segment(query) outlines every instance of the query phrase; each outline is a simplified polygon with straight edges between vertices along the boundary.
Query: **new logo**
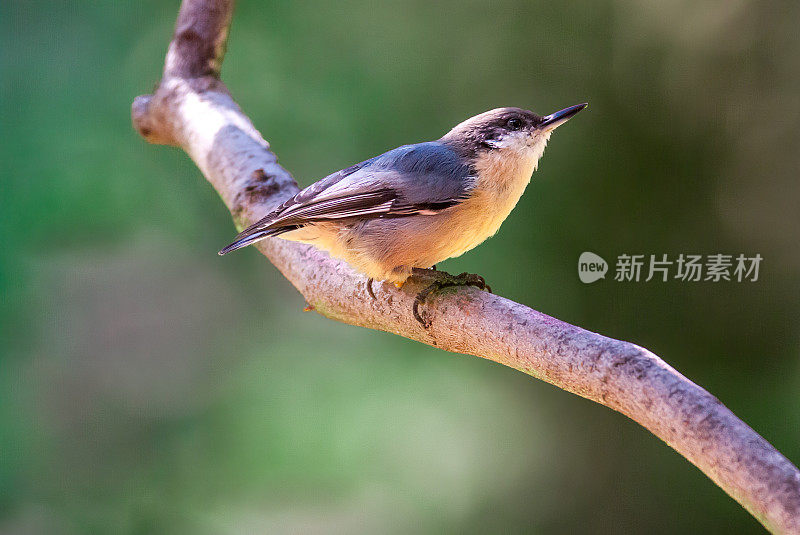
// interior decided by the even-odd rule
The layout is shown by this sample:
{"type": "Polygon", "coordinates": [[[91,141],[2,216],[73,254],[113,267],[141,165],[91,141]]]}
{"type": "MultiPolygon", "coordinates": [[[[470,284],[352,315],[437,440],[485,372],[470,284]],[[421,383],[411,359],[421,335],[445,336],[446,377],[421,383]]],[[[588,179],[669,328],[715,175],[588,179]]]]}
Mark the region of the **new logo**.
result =
{"type": "Polygon", "coordinates": [[[604,277],[608,270],[608,264],[603,258],[591,252],[583,252],[580,256],[578,262],[578,274],[582,283],[592,283],[604,277]]]}

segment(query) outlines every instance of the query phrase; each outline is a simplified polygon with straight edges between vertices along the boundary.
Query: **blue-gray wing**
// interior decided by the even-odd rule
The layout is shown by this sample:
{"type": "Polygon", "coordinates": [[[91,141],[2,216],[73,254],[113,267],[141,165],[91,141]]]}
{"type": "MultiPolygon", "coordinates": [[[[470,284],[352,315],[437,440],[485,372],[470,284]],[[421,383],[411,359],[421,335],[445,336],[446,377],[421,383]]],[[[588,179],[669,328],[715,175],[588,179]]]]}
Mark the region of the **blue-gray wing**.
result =
{"type": "Polygon", "coordinates": [[[414,215],[433,215],[464,200],[474,186],[475,181],[471,167],[445,144],[435,142],[403,146],[328,176],[306,188],[262,219],[239,234],[234,242],[222,251],[226,252],[247,245],[263,237],[298,228],[308,223],[355,218],[404,217],[414,215]]]}

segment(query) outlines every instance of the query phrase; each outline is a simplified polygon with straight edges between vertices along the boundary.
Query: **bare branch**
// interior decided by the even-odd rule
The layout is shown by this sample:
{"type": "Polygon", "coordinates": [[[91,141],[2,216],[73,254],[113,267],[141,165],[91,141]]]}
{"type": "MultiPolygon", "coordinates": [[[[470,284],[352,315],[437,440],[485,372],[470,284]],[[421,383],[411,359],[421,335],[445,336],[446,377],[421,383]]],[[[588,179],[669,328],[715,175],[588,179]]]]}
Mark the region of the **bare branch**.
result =
{"type": "MultiPolygon", "coordinates": [[[[389,284],[377,289],[375,301],[367,295],[365,278],[313,247],[270,238],[257,246],[321,315],[347,323],[387,331],[450,351],[480,356],[519,370],[625,414],[655,434],[689,460],[774,532],[800,534],[800,473],[795,466],[704,389],[691,382],[652,353],[631,343],[611,339],[563,322],[496,295],[469,288],[443,291],[425,306],[424,312],[432,325],[424,330],[410,314],[414,296],[419,287],[410,281],[401,292],[389,284]]],[[[239,228],[257,220],[299,189],[289,173],[278,164],[276,156],[218,79],[233,7],[233,0],[183,0],[161,82],[155,94],[137,97],[132,106],[133,125],[148,142],[180,146],[189,154],[229,208],[239,228]]]]}
{"type": "Polygon", "coordinates": [[[164,70],[164,77],[196,78],[207,76],[218,79],[223,58],[233,10],[233,0],[218,0],[213,2],[197,2],[191,1],[183,2],[180,9],[173,39],[168,50],[164,70]]]}

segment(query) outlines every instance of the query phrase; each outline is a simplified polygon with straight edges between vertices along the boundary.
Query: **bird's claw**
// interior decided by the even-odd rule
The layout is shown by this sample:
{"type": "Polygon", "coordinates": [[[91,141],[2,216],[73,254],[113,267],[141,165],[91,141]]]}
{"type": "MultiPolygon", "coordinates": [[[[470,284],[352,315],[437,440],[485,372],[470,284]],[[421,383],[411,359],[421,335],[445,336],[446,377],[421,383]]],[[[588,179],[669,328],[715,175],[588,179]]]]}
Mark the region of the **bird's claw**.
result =
{"type": "Polygon", "coordinates": [[[427,329],[431,323],[423,318],[419,311],[419,306],[423,304],[429,295],[437,291],[447,287],[458,286],[474,286],[480,289],[492,293],[490,287],[482,276],[465,272],[455,276],[449,274],[445,272],[433,270],[428,270],[415,268],[412,273],[417,276],[434,279],[434,281],[418,293],[413,303],[412,310],[414,317],[423,327],[427,329]]]}

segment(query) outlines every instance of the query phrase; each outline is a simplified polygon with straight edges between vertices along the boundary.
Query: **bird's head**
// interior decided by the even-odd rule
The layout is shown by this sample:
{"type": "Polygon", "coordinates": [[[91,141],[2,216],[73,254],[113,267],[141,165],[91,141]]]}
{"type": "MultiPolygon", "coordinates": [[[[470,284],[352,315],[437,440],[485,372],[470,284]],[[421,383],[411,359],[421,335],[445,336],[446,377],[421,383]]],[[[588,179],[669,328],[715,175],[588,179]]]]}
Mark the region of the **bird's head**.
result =
{"type": "Polygon", "coordinates": [[[586,102],[569,107],[546,116],[540,116],[530,111],[513,107],[500,108],[488,111],[466,120],[451,129],[442,139],[458,151],[468,157],[477,158],[483,153],[491,151],[500,151],[532,158],[538,160],[541,156],[552,131],[586,107],[586,102]]]}

